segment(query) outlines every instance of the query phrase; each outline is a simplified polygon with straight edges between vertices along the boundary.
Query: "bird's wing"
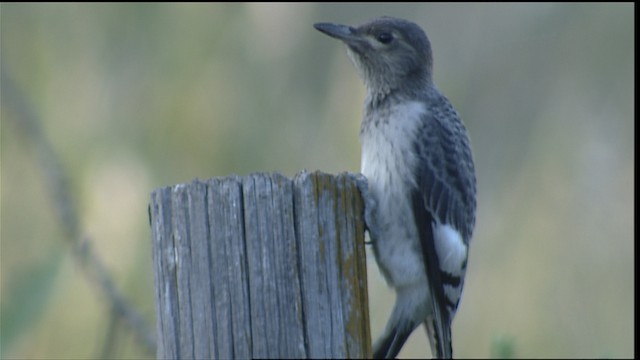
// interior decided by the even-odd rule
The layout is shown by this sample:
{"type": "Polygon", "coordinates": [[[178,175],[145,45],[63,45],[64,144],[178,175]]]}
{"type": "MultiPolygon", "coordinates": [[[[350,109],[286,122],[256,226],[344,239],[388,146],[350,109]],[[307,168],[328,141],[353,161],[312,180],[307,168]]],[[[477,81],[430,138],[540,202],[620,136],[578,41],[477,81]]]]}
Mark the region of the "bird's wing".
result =
{"type": "Polygon", "coordinates": [[[441,102],[434,105],[424,116],[431,117],[422,122],[424,126],[415,144],[418,156],[415,187],[411,195],[412,207],[419,234],[432,300],[432,315],[425,324],[431,338],[433,354],[439,357],[451,357],[451,322],[459,301],[466,269],[467,247],[475,219],[475,177],[469,144],[465,129],[456,112],[446,99],[442,98],[441,102]]]}

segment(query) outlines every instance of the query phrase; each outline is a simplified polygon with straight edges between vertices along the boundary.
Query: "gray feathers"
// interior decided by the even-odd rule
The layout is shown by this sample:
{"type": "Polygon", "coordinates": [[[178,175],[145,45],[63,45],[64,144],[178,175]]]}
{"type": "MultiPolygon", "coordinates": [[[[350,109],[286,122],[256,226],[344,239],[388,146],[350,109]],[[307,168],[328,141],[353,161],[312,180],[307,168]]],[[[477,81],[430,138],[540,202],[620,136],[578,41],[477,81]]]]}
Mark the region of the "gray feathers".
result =
{"type": "Polygon", "coordinates": [[[421,169],[417,170],[418,180],[418,186],[424,195],[424,206],[431,211],[438,222],[451,225],[460,231],[466,244],[470,240],[475,222],[476,200],[476,181],[473,161],[469,142],[466,130],[456,111],[445,97],[440,95],[437,99],[430,101],[426,117],[422,122],[423,128],[418,132],[419,136],[414,141],[415,150],[418,155],[421,169]]]}

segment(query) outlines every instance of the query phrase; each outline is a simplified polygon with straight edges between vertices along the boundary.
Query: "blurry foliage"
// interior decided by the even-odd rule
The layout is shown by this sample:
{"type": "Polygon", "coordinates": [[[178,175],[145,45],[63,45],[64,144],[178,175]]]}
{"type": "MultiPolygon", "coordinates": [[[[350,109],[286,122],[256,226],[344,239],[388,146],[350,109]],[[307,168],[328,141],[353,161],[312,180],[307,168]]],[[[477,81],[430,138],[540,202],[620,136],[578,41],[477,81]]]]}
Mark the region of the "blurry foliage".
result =
{"type": "MultiPolygon", "coordinates": [[[[0,334],[0,344],[9,345],[28,330],[34,324],[41,319],[42,312],[46,309],[57,275],[57,271],[61,261],[60,251],[54,251],[48,255],[48,258],[27,268],[24,272],[12,274],[8,284],[3,285],[3,297],[0,306],[0,326],[2,330],[0,334]]],[[[5,351],[7,347],[3,346],[0,351],[5,351]]],[[[4,352],[0,352],[4,359],[4,352]]]]}
{"type": "Polygon", "coordinates": [[[505,336],[497,336],[492,339],[490,354],[491,354],[491,358],[504,359],[510,359],[514,358],[515,352],[515,341],[513,338],[505,336]]]}
{"type": "MultiPolygon", "coordinates": [[[[633,353],[634,77],[634,4],[34,4],[2,3],[0,7],[0,61],[30,100],[66,170],[80,213],[82,231],[90,235],[120,289],[152,324],[154,317],[153,277],[146,204],[153,188],[213,176],[277,170],[291,176],[304,168],[334,172],[359,170],[358,130],[365,90],[340,44],[316,32],[311,25],[319,20],[358,24],[381,14],[412,19],[424,27],[434,47],[436,83],[455,105],[469,129],[478,173],[479,208],[464,295],[454,323],[454,353],[460,357],[514,356],[541,357],[631,357],[633,353]],[[500,333],[517,340],[517,355],[512,340],[492,341],[500,333]]],[[[149,357],[126,331],[114,338],[111,310],[68,257],[59,255],[65,241],[33,150],[12,121],[16,115],[2,98],[1,121],[0,357],[9,358],[149,357]]],[[[372,261],[369,266],[373,337],[377,337],[387,319],[393,299],[372,261]]],[[[423,331],[415,331],[400,357],[427,357],[428,347],[423,331]]]]}

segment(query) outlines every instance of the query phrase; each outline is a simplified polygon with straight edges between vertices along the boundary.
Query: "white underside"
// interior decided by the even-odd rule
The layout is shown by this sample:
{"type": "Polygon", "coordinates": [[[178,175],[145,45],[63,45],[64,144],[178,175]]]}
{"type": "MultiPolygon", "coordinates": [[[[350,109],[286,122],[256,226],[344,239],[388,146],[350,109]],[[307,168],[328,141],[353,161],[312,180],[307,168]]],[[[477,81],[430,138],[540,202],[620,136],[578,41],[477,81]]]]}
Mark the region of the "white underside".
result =
{"type": "Polygon", "coordinates": [[[396,288],[419,283],[426,283],[426,276],[419,247],[417,230],[414,224],[413,214],[406,192],[413,178],[411,173],[415,160],[412,155],[410,139],[414,137],[420,123],[419,118],[426,111],[422,103],[410,102],[396,107],[381,115],[393,120],[380,119],[378,128],[363,131],[361,138],[362,144],[362,154],[361,171],[368,180],[370,196],[374,197],[377,204],[373,219],[379,231],[378,238],[374,239],[374,252],[379,266],[388,283],[396,288]]]}

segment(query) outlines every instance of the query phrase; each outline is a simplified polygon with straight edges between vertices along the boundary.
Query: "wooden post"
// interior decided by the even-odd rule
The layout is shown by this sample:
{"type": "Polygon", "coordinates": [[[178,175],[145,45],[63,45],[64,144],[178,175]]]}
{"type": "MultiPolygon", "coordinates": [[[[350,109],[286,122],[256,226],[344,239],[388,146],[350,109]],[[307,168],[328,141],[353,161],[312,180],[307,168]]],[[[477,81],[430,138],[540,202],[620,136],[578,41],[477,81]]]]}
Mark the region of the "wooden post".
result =
{"type": "Polygon", "coordinates": [[[278,174],[255,174],[245,177],[216,178],[157,189],[151,195],[150,213],[152,220],[158,339],[157,357],[161,359],[262,358],[362,358],[371,357],[364,241],[363,203],[353,176],[345,173],[336,176],[320,173],[301,172],[293,180],[278,174]]]}

